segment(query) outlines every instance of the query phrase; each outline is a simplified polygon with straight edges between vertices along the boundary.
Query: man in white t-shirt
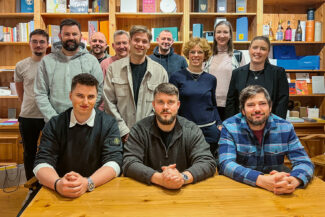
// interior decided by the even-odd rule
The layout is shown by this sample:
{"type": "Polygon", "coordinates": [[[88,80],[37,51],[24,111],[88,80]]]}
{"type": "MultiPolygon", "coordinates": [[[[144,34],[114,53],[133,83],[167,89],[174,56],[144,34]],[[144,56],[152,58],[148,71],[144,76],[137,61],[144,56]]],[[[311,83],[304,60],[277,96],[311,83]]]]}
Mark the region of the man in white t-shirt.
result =
{"type": "Polygon", "coordinates": [[[34,80],[36,76],[39,64],[43,56],[45,56],[49,44],[48,42],[49,36],[43,29],[37,29],[30,33],[30,39],[29,43],[32,53],[31,57],[29,57],[18,62],[15,69],[14,78],[19,99],[22,102],[21,107],[21,111],[19,115],[19,127],[22,138],[24,150],[24,159],[25,171],[27,180],[33,177],[33,167],[36,153],[37,149],[37,143],[40,133],[43,128],[44,124],[44,119],[42,114],[38,108],[35,100],[34,87],[34,80]]]}

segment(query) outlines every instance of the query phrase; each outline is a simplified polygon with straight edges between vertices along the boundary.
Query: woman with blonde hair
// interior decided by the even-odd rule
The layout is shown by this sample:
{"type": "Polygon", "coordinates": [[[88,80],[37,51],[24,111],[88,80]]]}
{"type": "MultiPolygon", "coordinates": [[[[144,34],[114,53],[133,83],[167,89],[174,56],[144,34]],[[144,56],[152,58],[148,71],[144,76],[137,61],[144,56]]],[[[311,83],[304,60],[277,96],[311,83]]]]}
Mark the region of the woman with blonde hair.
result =
{"type": "Polygon", "coordinates": [[[217,155],[217,146],[220,134],[221,122],[217,108],[216,99],[215,95],[217,82],[214,76],[203,71],[202,68],[203,62],[207,60],[211,55],[211,49],[206,39],[200,38],[191,38],[185,45],[183,48],[183,53],[189,62],[188,68],[173,73],[170,78],[170,83],[174,84],[179,90],[179,96],[181,104],[178,114],[197,124],[201,128],[206,140],[210,145],[210,149],[215,158],[217,155]]]}

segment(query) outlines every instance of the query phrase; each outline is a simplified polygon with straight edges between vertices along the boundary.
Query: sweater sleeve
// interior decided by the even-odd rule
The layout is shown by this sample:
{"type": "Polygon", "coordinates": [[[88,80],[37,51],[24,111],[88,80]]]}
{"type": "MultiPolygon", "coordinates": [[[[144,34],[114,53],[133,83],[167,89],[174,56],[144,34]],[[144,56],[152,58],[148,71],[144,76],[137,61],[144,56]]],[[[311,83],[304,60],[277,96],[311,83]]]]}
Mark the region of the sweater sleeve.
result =
{"type": "Polygon", "coordinates": [[[192,127],[191,132],[188,139],[187,140],[189,144],[190,149],[188,159],[189,157],[189,162],[191,162],[191,166],[185,171],[189,171],[192,174],[193,178],[193,183],[195,183],[201,181],[210,177],[214,175],[216,171],[216,163],[214,158],[211,153],[209,144],[206,142],[202,132],[196,125],[192,127]]]}
{"type": "Polygon", "coordinates": [[[56,131],[56,120],[57,119],[53,118],[48,122],[46,123],[43,129],[39,147],[39,149],[36,155],[34,166],[35,168],[38,164],[45,163],[46,163],[52,166],[56,169],[57,163],[59,156],[59,144],[57,140],[56,131]]]}
{"type": "Polygon", "coordinates": [[[45,122],[48,122],[51,118],[52,117],[58,114],[52,106],[52,105],[49,100],[50,91],[49,86],[49,79],[47,71],[44,60],[43,58],[39,66],[37,75],[34,82],[34,90],[36,102],[39,109],[44,117],[45,122]]]}
{"type": "Polygon", "coordinates": [[[214,114],[216,122],[217,125],[221,125],[222,123],[222,121],[221,121],[219,113],[217,108],[216,95],[215,96],[216,92],[217,82],[216,77],[213,82],[212,95],[212,99],[211,99],[213,103],[214,109],[214,114]]]}
{"type": "Polygon", "coordinates": [[[249,168],[247,168],[241,165],[236,162],[237,155],[236,150],[236,146],[235,142],[234,142],[231,134],[225,126],[224,125],[221,132],[221,136],[219,142],[219,152],[218,150],[219,158],[220,169],[219,173],[229,177],[239,182],[245,183],[254,186],[256,186],[256,181],[259,175],[264,174],[260,172],[249,168]]]}
{"type": "Polygon", "coordinates": [[[131,130],[127,143],[124,146],[123,172],[125,176],[133,178],[138,181],[145,183],[149,185],[151,184],[151,178],[154,173],[158,172],[153,169],[145,165],[144,162],[146,146],[146,142],[142,140],[140,140],[144,138],[143,134],[139,128],[140,127],[134,126],[131,130]]]}

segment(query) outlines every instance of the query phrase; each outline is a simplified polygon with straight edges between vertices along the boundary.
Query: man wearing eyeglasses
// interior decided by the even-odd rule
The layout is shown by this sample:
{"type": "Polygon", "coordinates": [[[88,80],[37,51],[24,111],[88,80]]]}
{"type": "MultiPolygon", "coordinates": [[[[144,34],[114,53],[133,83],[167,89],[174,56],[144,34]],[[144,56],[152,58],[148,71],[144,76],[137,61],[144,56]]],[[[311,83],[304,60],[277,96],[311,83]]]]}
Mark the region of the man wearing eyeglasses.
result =
{"type": "Polygon", "coordinates": [[[34,80],[36,76],[38,67],[40,62],[42,58],[46,53],[49,44],[48,43],[49,36],[43,29],[37,29],[30,33],[30,39],[29,43],[32,54],[31,56],[18,62],[16,65],[14,76],[15,83],[18,96],[21,103],[21,111],[19,115],[19,125],[20,131],[22,138],[24,150],[24,156],[25,172],[27,180],[33,177],[33,166],[37,149],[37,144],[38,138],[40,133],[43,128],[44,124],[43,116],[36,104],[35,96],[33,86],[34,88],[34,80]]]}

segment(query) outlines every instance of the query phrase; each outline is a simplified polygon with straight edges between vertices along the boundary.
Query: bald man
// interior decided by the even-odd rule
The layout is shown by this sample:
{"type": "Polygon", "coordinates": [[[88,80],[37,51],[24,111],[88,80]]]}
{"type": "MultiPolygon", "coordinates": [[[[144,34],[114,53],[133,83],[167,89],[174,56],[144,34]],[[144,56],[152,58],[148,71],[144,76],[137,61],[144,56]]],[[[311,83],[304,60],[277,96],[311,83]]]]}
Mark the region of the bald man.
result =
{"type": "Polygon", "coordinates": [[[106,50],[107,48],[107,42],[104,34],[100,32],[96,32],[91,36],[90,41],[90,45],[91,49],[90,53],[96,57],[100,63],[105,59],[109,57],[109,56],[106,50]]]}

